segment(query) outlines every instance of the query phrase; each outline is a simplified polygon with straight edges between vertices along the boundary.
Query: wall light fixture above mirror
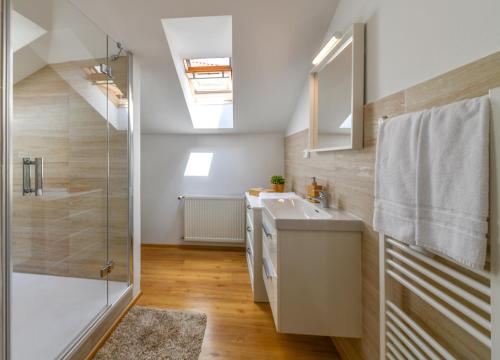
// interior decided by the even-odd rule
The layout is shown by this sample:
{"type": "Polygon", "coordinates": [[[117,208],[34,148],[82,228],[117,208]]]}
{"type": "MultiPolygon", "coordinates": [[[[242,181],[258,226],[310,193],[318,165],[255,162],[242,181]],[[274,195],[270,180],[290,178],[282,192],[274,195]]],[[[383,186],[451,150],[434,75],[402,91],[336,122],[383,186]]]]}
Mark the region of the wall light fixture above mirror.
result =
{"type": "Polygon", "coordinates": [[[313,60],[312,63],[314,66],[318,65],[326,58],[341,39],[343,35],[339,33],[335,33],[332,37],[327,43],[321,50],[313,60]]]}
{"type": "Polygon", "coordinates": [[[356,23],[342,36],[335,34],[313,60],[314,67],[310,74],[310,127],[309,150],[313,152],[358,149],[363,148],[363,116],[364,94],[364,24],[356,23]]]}

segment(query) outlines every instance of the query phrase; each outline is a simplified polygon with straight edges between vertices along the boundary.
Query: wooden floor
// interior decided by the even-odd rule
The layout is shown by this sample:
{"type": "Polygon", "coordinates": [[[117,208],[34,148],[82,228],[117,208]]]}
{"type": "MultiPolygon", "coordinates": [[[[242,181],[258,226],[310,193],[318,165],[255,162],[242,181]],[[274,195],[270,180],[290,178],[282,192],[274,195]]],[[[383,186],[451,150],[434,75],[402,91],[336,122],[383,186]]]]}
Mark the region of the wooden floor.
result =
{"type": "Polygon", "coordinates": [[[142,246],[142,271],[141,286],[143,294],[137,305],[163,308],[192,310],[207,313],[208,322],[200,359],[262,360],[268,359],[339,359],[331,340],[325,337],[286,335],[276,333],[269,304],[257,304],[253,303],[244,251],[192,249],[155,246],[142,246]]]}

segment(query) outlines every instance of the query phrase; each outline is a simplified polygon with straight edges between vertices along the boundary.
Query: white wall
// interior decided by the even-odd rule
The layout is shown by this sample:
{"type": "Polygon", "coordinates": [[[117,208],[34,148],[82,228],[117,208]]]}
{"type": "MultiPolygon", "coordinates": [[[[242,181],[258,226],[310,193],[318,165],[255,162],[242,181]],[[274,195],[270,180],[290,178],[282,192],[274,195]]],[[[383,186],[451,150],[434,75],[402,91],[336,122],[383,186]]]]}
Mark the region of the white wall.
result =
{"type": "MultiPolygon", "coordinates": [[[[366,102],[371,102],[424,81],[500,50],[500,0],[461,1],[451,0],[422,0],[418,1],[400,0],[341,0],[325,37],[326,42],[336,30],[344,33],[353,22],[366,22],[366,102]]],[[[287,131],[289,135],[308,128],[309,116],[307,96],[302,96],[297,103],[295,114],[290,121],[287,131]]]]}
{"type": "Polygon", "coordinates": [[[226,195],[243,194],[249,187],[268,186],[271,175],[284,173],[284,149],[283,134],[244,134],[208,135],[148,135],[142,134],[142,145],[142,243],[182,243],[183,228],[182,203],[176,197],[181,194],[226,195]],[[209,177],[183,177],[190,152],[214,152],[209,177]]]}
{"type": "Polygon", "coordinates": [[[310,116],[309,89],[309,81],[306,81],[300,96],[296,104],[296,106],[287,128],[286,135],[290,135],[296,133],[309,127],[310,116]]]}
{"type": "Polygon", "coordinates": [[[132,176],[133,186],[133,293],[135,297],[140,292],[141,256],[141,115],[141,72],[140,61],[137,57],[133,57],[133,86],[132,103],[133,127],[132,131],[133,141],[133,172],[132,176]]]}

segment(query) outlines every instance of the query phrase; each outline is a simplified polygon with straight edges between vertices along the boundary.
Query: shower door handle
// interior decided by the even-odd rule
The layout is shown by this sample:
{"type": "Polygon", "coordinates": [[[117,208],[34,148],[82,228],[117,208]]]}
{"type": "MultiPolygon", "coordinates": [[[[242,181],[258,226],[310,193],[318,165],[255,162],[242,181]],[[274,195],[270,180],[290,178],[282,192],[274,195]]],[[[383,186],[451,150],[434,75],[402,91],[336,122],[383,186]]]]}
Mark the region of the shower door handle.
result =
{"type": "Polygon", "coordinates": [[[37,196],[43,196],[43,158],[36,158],[33,160],[27,157],[23,159],[23,196],[33,193],[37,196]],[[31,166],[35,166],[35,188],[31,188],[31,166]]]}
{"type": "Polygon", "coordinates": [[[35,158],[35,195],[38,196],[42,196],[43,194],[43,158],[35,158]]]}

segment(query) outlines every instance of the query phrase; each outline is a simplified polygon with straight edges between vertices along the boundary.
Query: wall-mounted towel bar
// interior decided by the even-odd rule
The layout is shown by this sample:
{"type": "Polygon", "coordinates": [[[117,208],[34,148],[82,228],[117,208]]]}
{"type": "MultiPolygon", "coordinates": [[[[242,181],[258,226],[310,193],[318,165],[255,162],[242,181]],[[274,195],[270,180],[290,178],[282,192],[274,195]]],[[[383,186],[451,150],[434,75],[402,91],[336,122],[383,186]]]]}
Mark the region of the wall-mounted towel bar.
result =
{"type": "Polygon", "coordinates": [[[378,119],[377,124],[379,125],[389,118],[387,115],[385,115],[379,118],[378,119]]]}

